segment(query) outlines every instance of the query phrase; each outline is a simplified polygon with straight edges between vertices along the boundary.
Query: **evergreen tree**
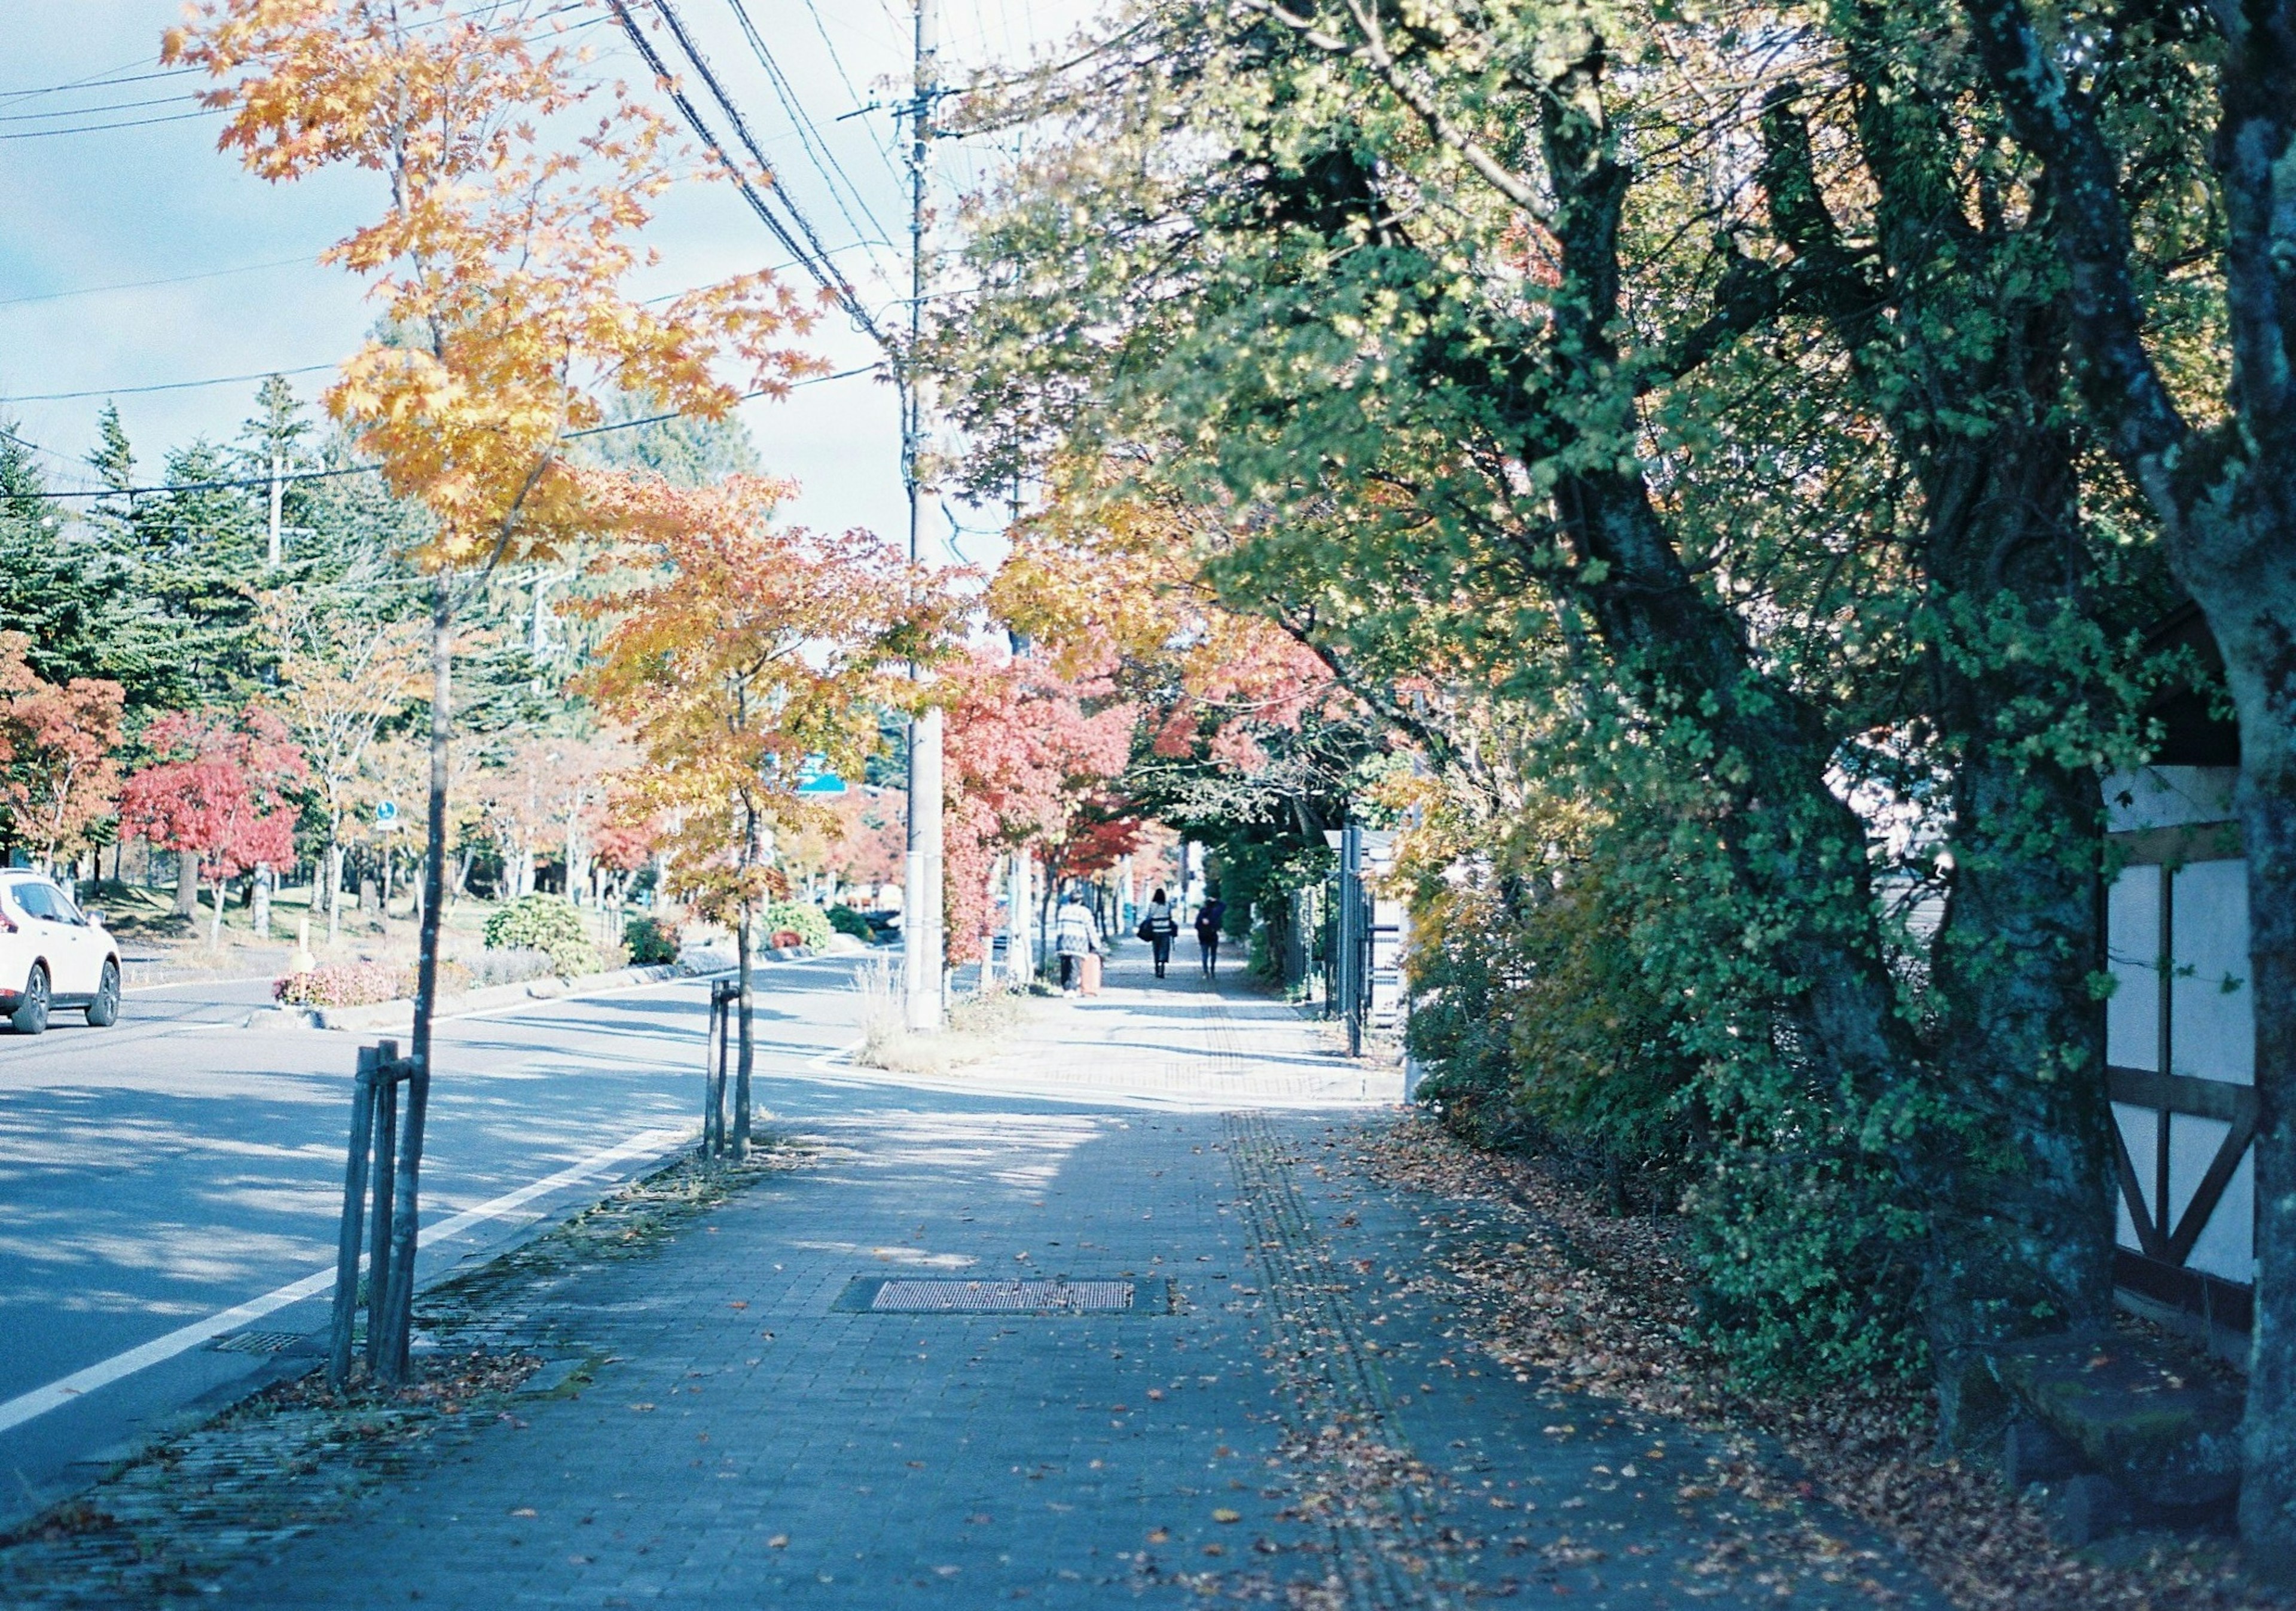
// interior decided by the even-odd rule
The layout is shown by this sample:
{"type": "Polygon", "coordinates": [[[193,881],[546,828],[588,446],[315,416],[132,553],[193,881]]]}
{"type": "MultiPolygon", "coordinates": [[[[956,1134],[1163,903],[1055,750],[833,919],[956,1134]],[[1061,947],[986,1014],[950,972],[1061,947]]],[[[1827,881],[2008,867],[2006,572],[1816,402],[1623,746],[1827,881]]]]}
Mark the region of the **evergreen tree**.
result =
{"type": "Polygon", "coordinates": [[[255,498],[244,488],[214,485],[234,479],[235,468],[223,451],[205,440],[198,440],[168,455],[166,482],[170,488],[136,500],[123,531],[139,592],[153,601],[170,636],[175,705],[239,704],[263,681],[272,658],[263,644],[252,594],[262,577],[266,547],[264,519],[255,498]]]}
{"type": "Polygon", "coordinates": [[[0,419],[0,631],[21,631],[31,640],[26,657],[32,667],[46,682],[63,683],[76,677],[101,677],[120,682],[130,690],[131,701],[152,686],[156,661],[151,615],[127,584],[126,567],[70,521],[62,505],[46,496],[47,485],[29,446],[12,434],[12,422],[0,419]]]}

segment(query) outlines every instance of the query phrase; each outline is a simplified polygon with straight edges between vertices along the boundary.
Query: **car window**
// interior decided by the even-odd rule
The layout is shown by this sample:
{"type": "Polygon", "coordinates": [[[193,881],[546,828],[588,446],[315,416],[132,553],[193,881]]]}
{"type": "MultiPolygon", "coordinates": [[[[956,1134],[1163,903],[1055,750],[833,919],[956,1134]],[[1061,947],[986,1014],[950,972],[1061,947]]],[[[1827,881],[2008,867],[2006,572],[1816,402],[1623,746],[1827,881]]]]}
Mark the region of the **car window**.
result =
{"type": "Polygon", "coordinates": [[[70,896],[64,894],[61,889],[50,887],[48,892],[54,909],[54,914],[60,920],[78,925],[83,922],[82,915],[70,896]]]}
{"type": "Polygon", "coordinates": [[[55,893],[49,887],[33,880],[21,880],[13,885],[10,892],[20,910],[28,916],[41,919],[52,919],[57,915],[54,905],[55,893]]]}

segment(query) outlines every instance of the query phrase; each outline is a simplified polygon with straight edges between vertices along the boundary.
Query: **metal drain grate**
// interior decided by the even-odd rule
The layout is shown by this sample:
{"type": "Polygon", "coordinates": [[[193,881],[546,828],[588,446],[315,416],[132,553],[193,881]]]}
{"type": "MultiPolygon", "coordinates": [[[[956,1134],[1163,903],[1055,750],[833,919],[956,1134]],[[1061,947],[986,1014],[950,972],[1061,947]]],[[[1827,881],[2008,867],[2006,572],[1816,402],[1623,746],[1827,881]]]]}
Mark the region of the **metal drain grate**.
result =
{"type": "Polygon", "coordinates": [[[1041,1280],[958,1280],[899,1278],[884,1280],[877,1288],[868,1306],[873,1312],[941,1313],[1125,1312],[1134,1308],[1135,1282],[1118,1280],[1089,1280],[1072,1281],[1041,1280]]]}
{"type": "Polygon", "coordinates": [[[303,1334],[281,1331],[245,1331],[221,1337],[210,1345],[211,1350],[218,1352],[262,1354],[281,1353],[303,1341],[303,1334]]]}

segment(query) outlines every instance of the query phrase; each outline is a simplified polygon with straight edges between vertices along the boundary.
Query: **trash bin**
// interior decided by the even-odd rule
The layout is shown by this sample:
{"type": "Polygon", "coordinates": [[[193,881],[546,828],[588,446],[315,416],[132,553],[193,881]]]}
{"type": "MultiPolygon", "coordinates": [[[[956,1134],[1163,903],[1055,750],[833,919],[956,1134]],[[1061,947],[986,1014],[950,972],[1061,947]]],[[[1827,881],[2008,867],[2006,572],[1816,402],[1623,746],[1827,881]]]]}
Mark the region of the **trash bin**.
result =
{"type": "Polygon", "coordinates": [[[1097,953],[1086,953],[1079,958],[1079,985],[1081,993],[1086,995],[1097,995],[1102,990],[1103,958],[1097,953]]]}

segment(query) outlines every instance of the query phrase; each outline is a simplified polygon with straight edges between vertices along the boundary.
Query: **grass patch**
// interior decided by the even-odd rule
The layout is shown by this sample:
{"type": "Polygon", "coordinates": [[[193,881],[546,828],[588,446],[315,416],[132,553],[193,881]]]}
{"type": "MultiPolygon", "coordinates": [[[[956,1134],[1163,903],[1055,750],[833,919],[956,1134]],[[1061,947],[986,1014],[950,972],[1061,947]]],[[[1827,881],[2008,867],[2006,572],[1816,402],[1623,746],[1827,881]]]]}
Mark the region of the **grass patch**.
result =
{"type": "Polygon", "coordinates": [[[1027,1021],[1032,1011],[1027,994],[998,988],[950,1005],[943,1030],[914,1033],[906,1027],[902,993],[888,961],[879,958],[857,971],[853,985],[861,1005],[862,1044],[854,1055],[858,1065],[901,1073],[936,1074],[987,1059],[1000,1051],[1009,1035],[1027,1021]]]}

